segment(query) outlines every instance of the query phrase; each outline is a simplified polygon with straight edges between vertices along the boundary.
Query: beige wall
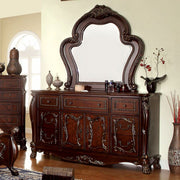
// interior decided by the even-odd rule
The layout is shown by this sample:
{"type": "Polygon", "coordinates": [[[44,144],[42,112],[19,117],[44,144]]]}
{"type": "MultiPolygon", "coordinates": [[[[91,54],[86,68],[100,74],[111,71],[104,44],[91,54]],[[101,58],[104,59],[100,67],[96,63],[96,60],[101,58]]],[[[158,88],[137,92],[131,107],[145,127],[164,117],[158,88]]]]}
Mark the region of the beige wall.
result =
{"type": "MultiPolygon", "coordinates": [[[[9,44],[16,34],[22,31],[30,31],[34,33],[41,39],[41,14],[39,13],[34,13],[36,14],[31,14],[27,15],[17,16],[6,18],[2,18],[0,21],[0,34],[1,40],[0,47],[0,52],[2,51],[0,58],[0,62],[5,62],[7,68],[7,63],[9,59],[8,48],[9,44]]],[[[29,113],[27,113],[26,116],[26,128],[31,128],[31,125],[29,117],[29,113]]],[[[6,71],[2,73],[6,75],[6,71]]]]}
{"type": "Polygon", "coordinates": [[[27,14],[38,13],[41,11],[41,1],[44,1],[42,0],[0,0],[0,18],[10,17],[15,16],[23,15],[27,14]]]}
{"type": "MultiPolygon", "coordinates": [[[[45,75],[51,70],[53,75],[59,74],[60,77],[64,82],[66,78],[66,72],[59,54],[59,48],[60,44],[65,38],[70,37],[72,28],[77,19],[81,17],[85,13],[93,8],[97,4],[104,4],[123,15],[130,22],[132,29],[132,33],[141,37],[144,41],[146,47],[145,56],[150,56],[156,47],[160,48],[162,47],[166,50],[165,57],[167,62],[163,71],[163,73],[167,73],[168,76],[166,80],[159,84],[157,91],[162,93],[161,98],[160,123],[160,154],[162,155],[161,162],[163,168],[168,168],[167,157],[168,148],[173,132],[172,123],[173,119],[170,113],[170,110],[166,99],[166,95],[170,95],[170,91],[176,90],[180,95],[180,83],[178,83],[178,78],[180,75],[179,66],[180,68],[180,59],[179,61],[180,53],[179,47],[180,41],[180,20],[179,22],[180,13],[179,9],[180,5],[180,0],[173,0],[173,4],[170,0],[121,0],[94,0],[86,1],[88,0],[60,1],[44,0],[42,4],[42,44],[43,66],[42,79],[45,79],[45,75]]],[[[144,74],[143,69],[138,68],[136,76],[136,81],[139,86],[139,92],[146,92],[144,81],[139,77],[144,74]]],[[[43,89],[47,86],[45,81],[42,82],[43,89]]]]}

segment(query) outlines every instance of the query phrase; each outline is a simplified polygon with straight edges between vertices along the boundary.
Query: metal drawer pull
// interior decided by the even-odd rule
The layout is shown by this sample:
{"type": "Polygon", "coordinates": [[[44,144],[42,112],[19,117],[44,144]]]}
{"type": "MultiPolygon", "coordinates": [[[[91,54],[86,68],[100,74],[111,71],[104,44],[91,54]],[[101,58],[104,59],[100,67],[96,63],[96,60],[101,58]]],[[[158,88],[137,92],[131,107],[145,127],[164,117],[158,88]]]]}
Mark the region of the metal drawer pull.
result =
{"type": "Polygon", "coordinates": [[[125,104],[123,104],[123,107],[126,108],[128,106],[125,104]]]}
{"type": "Polygon", "coordinates": [[[99,103],[96,105],[99,107],[101,107],[101,104],[99,103]]]}
{"type": "Polygon", "coordinates": [[[49,104],[51,101],[49,100],[45,101],[49,104]]]}

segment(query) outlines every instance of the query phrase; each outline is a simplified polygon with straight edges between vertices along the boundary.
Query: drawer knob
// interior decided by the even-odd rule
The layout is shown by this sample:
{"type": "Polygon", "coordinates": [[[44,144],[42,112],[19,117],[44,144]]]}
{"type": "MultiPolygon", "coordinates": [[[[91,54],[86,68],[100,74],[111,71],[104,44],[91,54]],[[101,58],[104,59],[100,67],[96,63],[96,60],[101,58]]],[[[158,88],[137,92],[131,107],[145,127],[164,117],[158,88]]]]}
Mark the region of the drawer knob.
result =
{"type": "Polygon", "coordinates": [[[74,104],[70,101],[69,104],[70,105],[74,104]]]}
{"type": "Polygon", "coordinates": [[[49,104],[50,102],[50,100],[45,101],[49,104]]]}
{"type": "Polygon", "coordinates": [[[99,103],[96,105],[99,107],[101,107],[101,104],[99,103]]]}
{"type": "Polygon", "coordinates": [[[125,104],[123,104],[123,107],[126,108],[128,106],[125,104]]]}

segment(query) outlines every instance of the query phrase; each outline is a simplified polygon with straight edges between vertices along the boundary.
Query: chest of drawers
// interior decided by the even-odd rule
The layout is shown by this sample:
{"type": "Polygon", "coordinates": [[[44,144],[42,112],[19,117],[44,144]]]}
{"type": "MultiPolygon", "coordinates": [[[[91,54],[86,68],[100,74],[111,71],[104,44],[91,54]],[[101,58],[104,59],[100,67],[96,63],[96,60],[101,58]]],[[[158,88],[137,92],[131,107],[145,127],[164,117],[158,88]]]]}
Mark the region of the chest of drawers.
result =
{"type": "Polygon", "coordinates": [[[43,151],[47,154],[55,154],[66,160],[89,164],[101,165],[114,164],[121,162],[130,162],[142,165],[143,173],[149,173],[151,169],[151,165],[155,163],[157,168],[159,165],[159,141],[159,94],[117,93],[112,93],[108,94],[104,92],[85,92],[83,93],[71,91],[32,91],[32,96],[33,96],[30,107],[31,120],[32,124],[32,132],[33,132],[31,145],[32,151],[31,157],[35,159],[37,151],[43,151]]]}
{"type": "Polygon", "coordinates": [[[4,131],[6,131],[15,128],[13,127],[18,127],[19,131],[14,135],[15,137],[16,142],[20,145],[21,149],[26,149],[25,128],[25,89],[26,77],[24,76],[19,76],[1,75],[0,78],[0,128],[4,131]]]}

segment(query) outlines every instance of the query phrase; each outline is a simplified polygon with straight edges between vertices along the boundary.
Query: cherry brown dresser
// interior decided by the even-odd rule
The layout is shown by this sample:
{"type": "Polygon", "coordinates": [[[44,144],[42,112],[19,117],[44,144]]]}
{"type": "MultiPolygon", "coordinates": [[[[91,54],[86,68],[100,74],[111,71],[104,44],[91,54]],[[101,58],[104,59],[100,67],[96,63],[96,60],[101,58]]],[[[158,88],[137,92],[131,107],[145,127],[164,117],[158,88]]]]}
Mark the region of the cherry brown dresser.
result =
{"type": "Polygon", "coordinates": [[[129,162],[142,166],[142,172],[148,175],[151,171],[151,165],[158,169],[160,168],[159,161],[160,157],[159,152],[159,111],[160,93],[138,93],[138,87],[135,83],[135,73],[143,55],[145,46],[142,40],[138,37],[131,34],[130,26],[127,20],[122,16],[108,7],[101,5],[97,6],[77,20],[72,30],[72,37],[63,40],[60,47],[60,54],[65,66],[67,74],[67,80],[64,84],[64,90],[48,90],[32,91],[32,99],[30,107],[30,112],[32,127],[31,157],[35,158],[37,152],[42,151],[48,154],[54,154],[59,156],[65,160],[101,166],[123,162],[129,162]],[[112,83],[108,84],[110,88],[105,89],[105,83],[107,80],[116,84],[113,89],[112,83]],[[76,87],[81,87],[89,91],[78,92],[76,87]]]}

